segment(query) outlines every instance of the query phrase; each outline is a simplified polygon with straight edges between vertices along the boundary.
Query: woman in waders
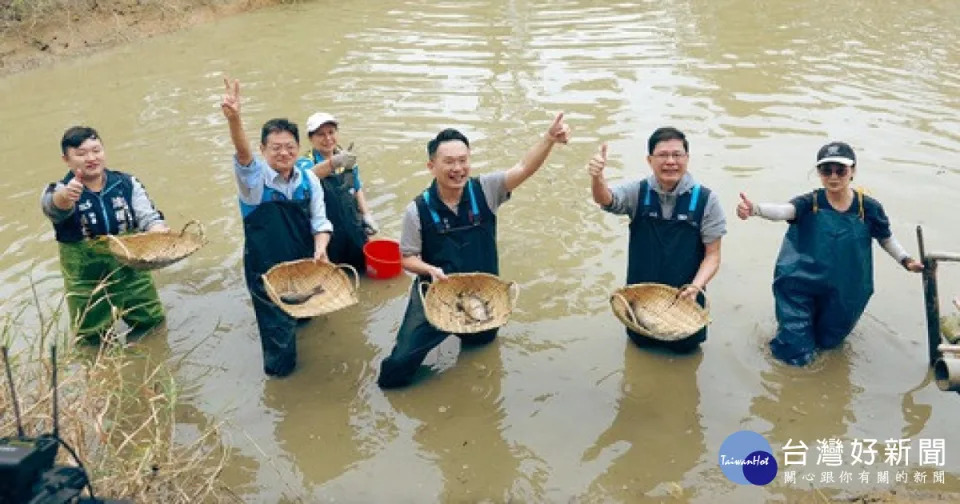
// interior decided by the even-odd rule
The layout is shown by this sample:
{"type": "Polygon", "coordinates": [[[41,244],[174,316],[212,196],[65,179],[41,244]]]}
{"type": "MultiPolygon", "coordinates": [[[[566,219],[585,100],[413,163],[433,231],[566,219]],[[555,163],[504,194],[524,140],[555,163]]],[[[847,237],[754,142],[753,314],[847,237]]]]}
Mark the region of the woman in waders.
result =
{"type": "Polygon", "coordinates": [[[923,263],[910,257],[892,234],[887,216],[878,201],[850,187],[857,166],[854,150],[844,142],[831,142],[818,151],[816,166],[824,188],[797,197],[786,204],[753,204],[743,193],[736,212],[741,219],[757,216],[774,221],[788,221],[790,225],[783,241],[775,268],[773,287],[778,325],[777,334],[770,344],[773,355],[784,362],[795,365],[804,365],[814,360],[817,350],[832,348],[841,344],[857,323],[873,292],[873,269],[871,240],[876,239],[888,254],[911,272],[923,271],[923,263]]]}
{"type": "Polygon", "coordinates": [[[328,248],[328,256],[333,263],[349,263],[360,272],[365,271],[365,260],[363,249],[369,235],[377,233],[379,228],[366,204],[356,155],[338,146],[338,123],[335,117],[327,113],[316,112],[307,119],[308,138],[312,148],[297,161],[297,167],[311,169],[321,182],[327,216],[335,229],[328,248]]]}
{"type": "Polygon", "coordinates": [[[227,91],[222,104],[222,110],[228,122],[232,141],[236,150],[234,164],[244,228],[244,273],[255,311],[262,347],[265,373],[271,376],[285,376],[292,372],[296,363],[295,319],[271,302],[265,292],[261,275],[278,263],[312,257],[318,261],[327,261],[327,247],[332,227],[325,214],[323,193],[318,179],[310,170],[294,168],[299,150],[298,126],[285,119],[272,119],[263,125],[261,133],[261,158],[254,157],[243,129],[240,113],[239,83],[225,81],[227,91]]]}

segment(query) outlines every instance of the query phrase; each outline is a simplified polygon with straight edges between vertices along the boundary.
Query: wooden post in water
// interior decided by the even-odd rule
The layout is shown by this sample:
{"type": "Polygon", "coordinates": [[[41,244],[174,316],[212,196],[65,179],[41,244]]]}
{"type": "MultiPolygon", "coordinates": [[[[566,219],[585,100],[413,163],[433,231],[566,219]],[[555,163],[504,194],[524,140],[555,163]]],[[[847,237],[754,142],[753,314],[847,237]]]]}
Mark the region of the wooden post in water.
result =
{"type": "Polygon", "coordinates": [[[917,234],[919,251],[924,268],[922,272],[922,278],[927,325],[929,365],[934,365],[940,356],[939,347],[941,340],[939,321],[939,304],[936,275],[937,260],[928,256],[925,251],[921,225],[917,225],[917,234]]]}

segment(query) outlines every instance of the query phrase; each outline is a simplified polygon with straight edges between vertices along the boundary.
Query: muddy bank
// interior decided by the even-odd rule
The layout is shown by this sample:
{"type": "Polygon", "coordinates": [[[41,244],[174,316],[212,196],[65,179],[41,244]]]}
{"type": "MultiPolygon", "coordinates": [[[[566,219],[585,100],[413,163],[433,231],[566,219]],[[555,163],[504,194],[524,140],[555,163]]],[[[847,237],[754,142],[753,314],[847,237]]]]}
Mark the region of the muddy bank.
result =
{"type": "Polygon", "coordinates": [[[235,14],[283,3],[293,3],[292,0],[40,0],[33,1],[15,0],[0,0],[0,76],[34,68],[60,60],[90,53],[124,43],[175,31],[235,14]]]}

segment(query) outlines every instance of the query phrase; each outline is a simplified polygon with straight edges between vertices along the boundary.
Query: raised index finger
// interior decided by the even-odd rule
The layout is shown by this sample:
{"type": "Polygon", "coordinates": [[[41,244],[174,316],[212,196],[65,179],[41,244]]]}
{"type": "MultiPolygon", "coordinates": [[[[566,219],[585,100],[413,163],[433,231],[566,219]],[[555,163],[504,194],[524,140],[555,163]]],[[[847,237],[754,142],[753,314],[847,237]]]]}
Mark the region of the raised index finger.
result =
{"type": "Polygon", "coordinates": [[[559,127],[559,126],[562,122],[564,113],[562,111],[558,113],[551,126],[551,129],[555,129],[559,127]]]}

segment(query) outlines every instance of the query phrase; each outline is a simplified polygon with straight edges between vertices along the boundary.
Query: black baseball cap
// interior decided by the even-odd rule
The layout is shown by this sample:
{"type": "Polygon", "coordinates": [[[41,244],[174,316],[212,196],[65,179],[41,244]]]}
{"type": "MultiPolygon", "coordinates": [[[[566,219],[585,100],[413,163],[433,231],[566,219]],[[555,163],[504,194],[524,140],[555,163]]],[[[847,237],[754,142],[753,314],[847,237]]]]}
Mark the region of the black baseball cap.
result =
{"type": "Polygon", "coordinates": [[[816,167],[826,163],[839,163],[848,167],[853,166],[856,162],[856,157],[854,151],[847,143],[836,141],[825,145],[818,151],[816,167]]]}

